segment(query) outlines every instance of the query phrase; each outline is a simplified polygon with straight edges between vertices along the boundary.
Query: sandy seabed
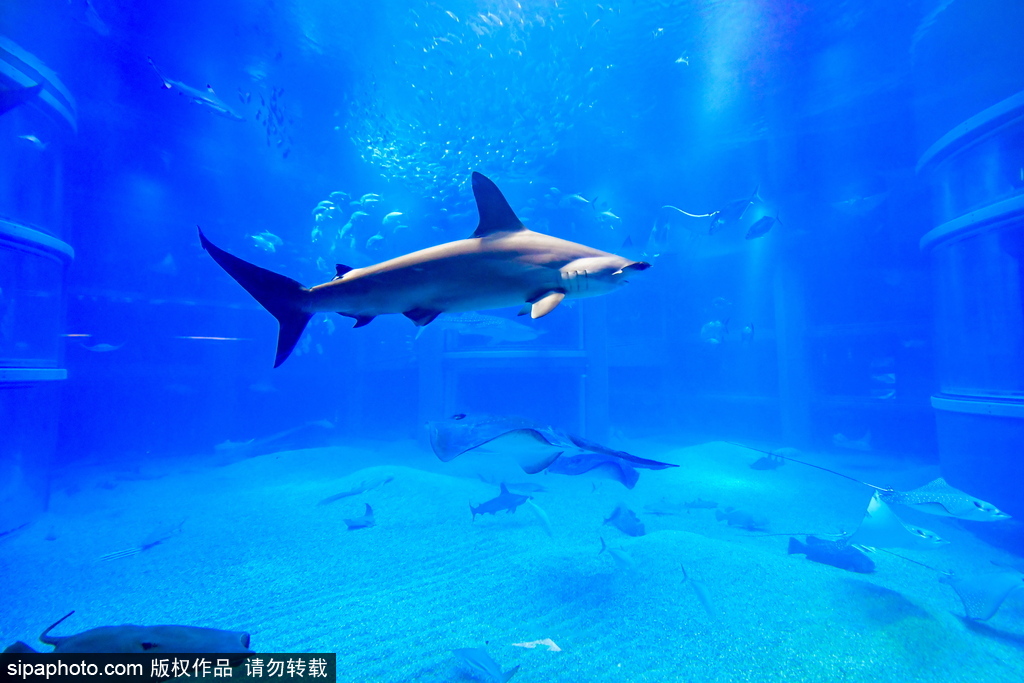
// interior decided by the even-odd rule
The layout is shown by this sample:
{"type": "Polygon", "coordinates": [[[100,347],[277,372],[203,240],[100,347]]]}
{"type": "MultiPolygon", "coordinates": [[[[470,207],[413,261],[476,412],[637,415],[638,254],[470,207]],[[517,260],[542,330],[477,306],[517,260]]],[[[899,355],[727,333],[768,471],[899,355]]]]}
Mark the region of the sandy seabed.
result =
{"type": "MultiPolygon", "coordinates": [[[[467,458],[443,464],[419,444],[404,442],[283,452],[216,466],[200,461],[123,471],[95,469],[78,474],[79,492],[56,491],[48,514],[0,543],[0,579],[5,588],[0,613],[0,642],[21,640],[48,651],[36,639],[43,628],[72,609],[77,612],[53,632],[61,636],[111,624],[185,624],[248,631],[258,652],[337,652],[339,681],[481,681],[452,654],[453,648],[485,646],[504,671],[521,664],[514,681],[579,683],[597,681],[822,681],[1019,683],[1024,677],[1024,591],[1017,591],[987,624],[966,621],[959,599],[934,570],[884,552],[874,553],[875,574],[856,574],[786,554],[787,533],[829,533],[855,529],[872,494],[869,488],[795,463],[767,472],[748,467],[758,454],[723,442],[675,449],[661,444],[627,444],[638,455],[680,464],[680,468],[643,472],[632,492],[611,480],[501,472],[514,482],[534,481],[549,488],[533,500],[550,518],[553,538],[530,508],[472,519],[467,505],[495,497],[498,488],[475,477],[479,464],[467,458]],[[690,501],[699,497],[768,516],[774,537],[729,527],[706,508],[671,517],[648,514],[644,506],[661,501],[690,501]],[[646,525],[647,535],[634,538],[601,523],[620,502],[635,511],[646,525]],[[155,529],[172,528],[184,518],[180,531],[145,552],[109,561],[100,556],[142,543],[155,529]],[[379,476],[393,481],[324,506],[318,501],[379,476]],[[342,519],[361,516],[366,502],[374,506],[376,527],[349,532],[342,519]],[[621,568],[608,553],[599,555],[600,538],[635,561],[636,569],[621,568]],[[709,614],[679,567],[705,586],[714,615],[709,614]],[[560,653],[512,645],[546,638],[558,643],[560,653]]],[[[1013,559],[983,543],[953,519],[911,514],[904,517],[952,542],[936,551],[899,551],[905,558],[964,574],[992,571],[988,561],[1013,559]]],[[[927,468],[880,469],[865,455],[807,457],[865,480],[912,487],[938,476],[927,468]]]]}

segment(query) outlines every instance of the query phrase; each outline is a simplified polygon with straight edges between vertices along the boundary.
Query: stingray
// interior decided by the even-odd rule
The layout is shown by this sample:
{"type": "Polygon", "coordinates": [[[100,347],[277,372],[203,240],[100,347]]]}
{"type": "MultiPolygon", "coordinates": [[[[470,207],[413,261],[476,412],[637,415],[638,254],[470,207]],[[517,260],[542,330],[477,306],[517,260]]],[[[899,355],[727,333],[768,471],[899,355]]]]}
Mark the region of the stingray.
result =
{"type": "Polygon", "coordinates": [[[349,531],[372,527],[375,526],[375,521],[374,514],[370,505],[365,503],[365,512],[363,516],[355,518],[343,519],[349,531]]]}
{"type": "Polygon", "coordinates": [[[941,477],[918,488],[908,491],[897,491],[891,488],[874,485],[843,473],[790,456],[779,449],[771,453],[733,442],[726,442],[739,446],[818,469],[874,489],[878,492],[882,501],[891,504],[899,504],[914,508],[926,513],[975,521],[998,521],[1011,518],[1008,514],[1001,511],[992,504],[974,497],[951,486],[941,477]]]}
{"type": "Polygon", "coordinates": [[[968,619],[986,621],[994,615],[1007,597],[1013,592],[1024,587],[1024,573],[1008,567],[1001,567],[1002,571],[968,577],[944,576],[938,580],[952,587],[961,599],[968,619]]]}
{"type": "Polygon", "coordinates": [[[432,448],[439,459],[448,462],[469,451],[513,457],[526,474],[534,474],[548,468],[562,456],[590,455],[595,468],[610,459],[627,462],[632,468],[661,469],[677,465],[640,458],[625,452],[611,449],[597,443],[544,426],[519,417],[456,415],[449,419],[427,423],[432,448]],[[607,456],[603,459],[593,459],[594,454],[607,456]]]}
{"type": "Polygon", "coordinates": [[[926,513],[976,521],[996,521],[1009,519],[1010,515],[1003,512],[990,503],[985,502],[949,485],[944,479],[940,477],[916,489],[904,492],[896,491],[880,491],[881,499],[887,503],[895,503],[911,507],[926,513]]]}
{"type": "Polygon", "coordinates": [[[471,503],[470,508],[474,522],[476,515],[490,514],[495,515],[499,511],[504,510],[511,514],[521,505],[527,502],[531,497],[526,495],[516,494],[509,491],[505,484],[500,484],[500,494],[495,498],[486,501],[475,507],[473,507],[471,503]]]}
{"type": "Polygon", "coordinates": [[[520,669],[518,665],[503,673],[500,667],[489,655],[484,648],[461,648],[453,651],[453,653],[486,681],[493,683],[506,683],[520,669]]]}
{"type": "Polygon", "coordinates": [[[922,528],[909,525],[902,521],[881,498],[877,491],[872,497],[860,526],[856,531],[844,538],[849,544],[877,548],[935,549],[949,543],[933,532],[922,528]]]}
{"type": "MultiPolygon", "coordinates": [[[[152,654],[173,653],[210,653],[240,655],[231,659],[231,666],[236,666],[248,656],[256,653],[249,649],[250,639],[249,633],[191,626],[169,625],[148,626],[128,625],[98,627],[75,635],[60,637],[47,635],[50,631],[74,613],[74,610],[50,626],[40,635],[39,640],[54,647],[54,653],[148,653],[152,654]]],[[[36,651],[22,641],[18,641],[4,651],[11,653],[28,653],[36,651]]]]}
{"type": "Polygon", "coordinates": [[[560,456],[545,470],[549,473],[573,476],[585,474],[590,474],[611,479],[620,483],[628,489],[633,489],[639,479],[639,473],[633,466],[615,457],[597,453],[584,453],[574,456],[560,456]]]}
{"type": "Polygon", "coordinates": [[[603,525],[611,524],[627,535],[636,537],[645,535],[645,529],[644,525],[633,511],[620,504],[615,508],[610,516],[603,521],[603,525]]]}

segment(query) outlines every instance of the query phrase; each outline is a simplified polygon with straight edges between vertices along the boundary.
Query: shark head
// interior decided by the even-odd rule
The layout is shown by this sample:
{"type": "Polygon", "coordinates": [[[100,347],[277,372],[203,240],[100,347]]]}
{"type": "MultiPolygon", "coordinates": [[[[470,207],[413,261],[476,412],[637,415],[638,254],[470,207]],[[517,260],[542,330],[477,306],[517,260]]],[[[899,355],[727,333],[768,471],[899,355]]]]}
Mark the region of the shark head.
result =
{"type": "Polygon", "coordinates": [[[634,274],[649,268],[651,264],[641,261],[633,261],[617,255],[608,254],[607,255],[586,257],[572,261],[560,269],[562,284],[568,298],[580,298],[605,294],[614,290],[628,283],[628,278],[634,274]]]}

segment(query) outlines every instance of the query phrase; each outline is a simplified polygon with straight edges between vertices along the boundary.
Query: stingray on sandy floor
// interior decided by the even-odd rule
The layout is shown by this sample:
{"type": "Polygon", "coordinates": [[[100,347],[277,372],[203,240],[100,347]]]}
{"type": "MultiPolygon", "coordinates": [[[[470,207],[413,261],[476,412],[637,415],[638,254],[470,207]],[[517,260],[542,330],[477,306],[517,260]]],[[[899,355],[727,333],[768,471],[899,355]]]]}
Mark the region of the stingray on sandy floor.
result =
{"type": "Polygon", "coordinates": [[[455,655],[486,681],[493,683],[506,683],[520,669],[519,664],[506,672],[502,672],[500,667],[490,656],[484,648],[461,648],[452,651],[455,655]]]}
{"type": "Polygon", "coordinates": [[[858,529],[842,539],[849,544],[877,548],[934,549],[948,543],[932,531],[907,524],[901,520],[881,498],[877,490],[870,501],[864,517],[858,529]]]}
{"type": "Polygon", "coordinates": [[[993,617],[1002,604],[1009,595],[1024,586],[1024,573],[1012,568],[1001,566],[1001,571],[967,577],[945,576],[938,580],[952,587],[962,601],[968,619],[984,621],[993,617]]]}
{"type": "MultiPolygon", "coordinates": [[[[594,442],[517,417],[479,415],[475,416],[457,415],[445,420],[431,422],[427,424],[432,448],[439,459],[446,463],[469,451],[512,457],[526,473],[533,474],[547,469],[561,457],[587,456],[591,465],[585,472],[599,467],[605,461],[622,461],[634,468],[663,469],[677,465],[637,457],[626,452],[613,450],[594,442]]],[[[575,474],[583,472],[564,472],[575,474]]]]}
{"type": "Polygon", "coordinates": [[[343,519],[349,531],[372,527],[375,526],[375,519],[373,511],[369,504],[365,504],[365,512],[363,516],[355,518],[343,519]]]}
{"type": "Polygon", "coordinates": [[[525,495],[517,494],[510,492],[504,483],[500,485],[500,492],[498,496],[482,503],[474,508],[471,503],[470,508],[474,522],[476,515],[490,514],[495,515],[499,511],[504,510],[511,514],[521,505],[527,502],[532,497],[525,495]]]}
{"type": "Polygon", "coordinates": [[[617,528],[624,533],[630,536],[636,537],[645,535],[645,527],[634,512],[621,504],[615,508],[610,516],[603,521],[603,525],[611,525],[617,528]]]}
{"type": "MultiPolygon", "coordinates": [[[[148,626],[128,625],[98,627],[75,635],[60,637],[47,634],[75,612],[71,611],[40,634],[39,640],[54,647],[54,653],[211,653],[241,655],[231,658],[232,666],[236,666],[249,655],[256,653],[249,649],[250,639],[249,633],[191,626],[169,625],[148,626]]],[[[4,651],[10,653],[27,653],[36,651],[22,641],[18,641],[4,651]]]]}

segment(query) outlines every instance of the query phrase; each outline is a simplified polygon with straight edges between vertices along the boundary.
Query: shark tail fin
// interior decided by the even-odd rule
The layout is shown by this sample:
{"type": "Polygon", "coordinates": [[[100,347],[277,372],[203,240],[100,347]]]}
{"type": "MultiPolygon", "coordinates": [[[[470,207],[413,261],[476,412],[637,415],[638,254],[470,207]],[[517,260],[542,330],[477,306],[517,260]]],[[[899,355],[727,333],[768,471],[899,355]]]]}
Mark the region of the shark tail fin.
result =
{"type": "Polygon", "coordinates": [[[280,327],[274,368],[279,366],[288,358],[313,315],[302,308],[309,291],[296,281],[252,264],[232,255],[209,242],[200,228],[199,233],[202,246],[221,267],[278,320],[280,327]]]}
{"type": "Polygon", "coordinates": [[[520,668],[519,664],[508,671],[502,674],[502,683],[506,683],[517,673],[520,668]]]}

